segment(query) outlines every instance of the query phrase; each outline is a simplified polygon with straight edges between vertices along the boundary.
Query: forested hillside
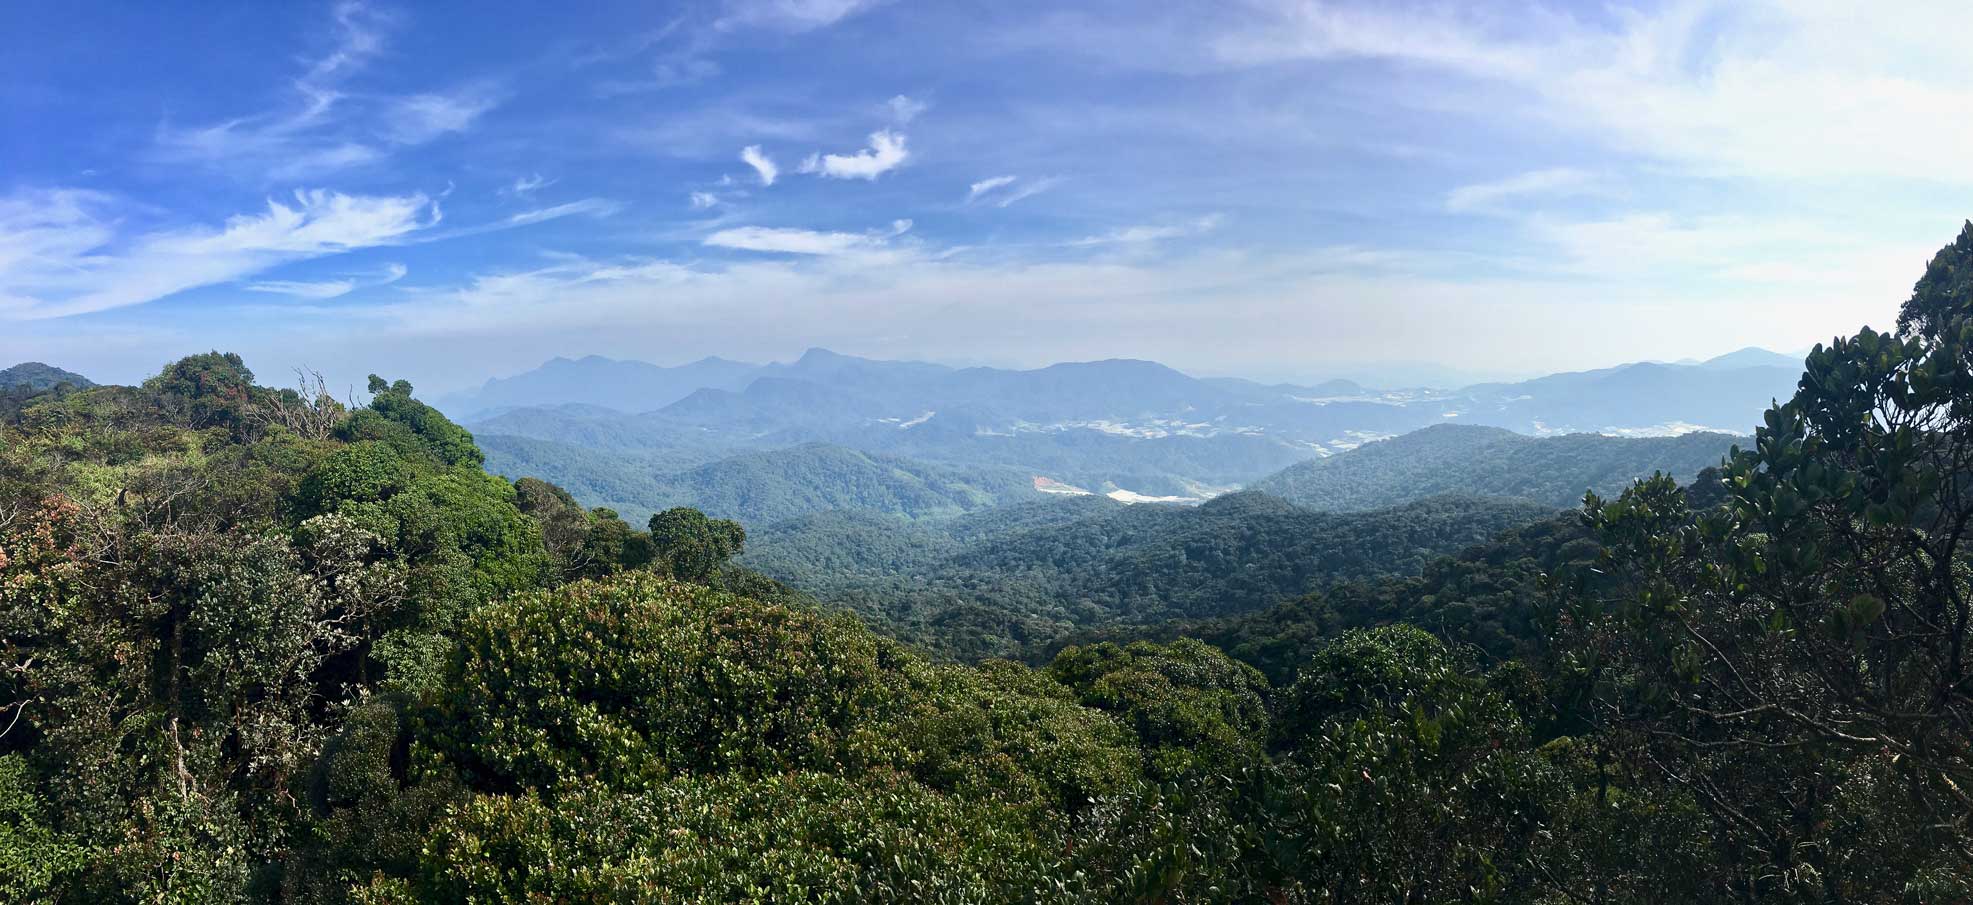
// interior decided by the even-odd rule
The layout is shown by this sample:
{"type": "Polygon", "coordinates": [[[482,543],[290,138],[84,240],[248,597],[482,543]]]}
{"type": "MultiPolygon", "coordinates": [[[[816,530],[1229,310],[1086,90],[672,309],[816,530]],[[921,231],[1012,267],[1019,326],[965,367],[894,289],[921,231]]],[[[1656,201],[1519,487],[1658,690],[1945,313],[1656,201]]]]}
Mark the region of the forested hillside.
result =
{"type": "Polygon", "coordinates": [[[517,478],[531,476],[551,480],[590,504],[612,507],[635,521],[667,508],[687,506],[756,527],[822,511],[855,510],[920,518],[954,515],[1039,496],[1031,475],[1013,468],[941,465],[814,442],[784,449],[745,452],[679,471],[666,471],[659,460],[624,454],[602,454],[551,441],[496,435],[481,438],[489,471],[517,478]]]}
{"type": "Polygon", "coordinates": [[[743,562],[820,598],[863,614],[892,632],[937,652],[960,657],[1011,656],[1077,629],[1233,614],[1254,610],[1350,579],[1415,573],[1437,558],[1555,512],[1539,504],[1443,496],[1380,512],[1340,515],[1309,511],[1261,494],[1239,492],[1197,506],[1125,505],[1075,498],[911,527],[864,515],[819,516],[758,531],[743,562]]]}
{"type": "Polygon", "coordinates": [[[1464,493],[1529,500],[1562,508],[1579,504],[1585,491],[1615,494],[1636,480],[1661,471],[1684,483],[1704,468],[1719,465],[1742,437],[1705,432],[1658,438],[1625,438],[1583,434],[1535,438],[1492,427],[1446,424],[1367,444],[1331,458],[1300,464],[1253,483],[1250,488],[1312,508],[1328,511],[1356,511],[1392,506],[1435,494],[1464,493]]]}
{"type": "Polygon", "coordinates": [[[67,392],[95,385],[80,375],[36,362],[28,362],[0,370],[0,418],[10,418],[32,399],[53,392],[67,392]]]}
{"type": "Polygon", "coordinates": [[[0,369],[0,390],[17,390],[36,391],[51,390],[63,384],[79,389],[91,387],[93,383],[81,375],[38,362],[27,362],[0,369]]]}
{"type": "MultiPolygon", "coordinates": [[[[1579,514],[1572,512],[1503,531],[1485,542],[1428,563],[1421,573],[1352,580],[1259,610],[1205,619],[1179,619],[1151,626],[1125,626],[1075,633],[1057,644],[1072,642],[1199,639],[1258,669],[1277,685],[1291,683],[1297,672],[1325,643],[1349,630],[1401,623],[1423,627],[1444,639],[1469,646],[1488,662],[1538,657],[1552,627],[1544,604],[1551,599],[1545,580],[1594,567],[1601,548],[1579,514]]],[[[1716,470],[1700,480],[1718,483],[1716,470]]]]}
{"type": "Polygon", "coordinates": [[[545,481],[490,476],[474,438],[398,382],[371,378],[368,404],[350,411],[325,393],[262,388],[236,355],[181,359],[142,385],[36,391],[0,418],[0,902],[586,903],[1061,902],[1961,903],[1973,899],[1973,577],[1966,550],[1973,510],[1973,222],[1927,268],[1891,334],[1865,329],[1809,353],[1798,389],[1727,462],[1684,487],[1662,473],[1586,502],[1566,520],[1541,504],[1437,496],[1388,510],[1323,514],[1251,492],[1184,509],[1083,498],[1010,506],[941,522],[817,513],[766,533],[679,507],[634,525],[545,481]],[[752,540],[752,562],[807,564],[875,587],[854,619],[733,562],[752,540]],[[1082,635],[1034,668],[1004,660],[954,664],[871,627],[971,654],[1067,639],[1070,629],[1167,638],[1116,643],[1082,635]]]}

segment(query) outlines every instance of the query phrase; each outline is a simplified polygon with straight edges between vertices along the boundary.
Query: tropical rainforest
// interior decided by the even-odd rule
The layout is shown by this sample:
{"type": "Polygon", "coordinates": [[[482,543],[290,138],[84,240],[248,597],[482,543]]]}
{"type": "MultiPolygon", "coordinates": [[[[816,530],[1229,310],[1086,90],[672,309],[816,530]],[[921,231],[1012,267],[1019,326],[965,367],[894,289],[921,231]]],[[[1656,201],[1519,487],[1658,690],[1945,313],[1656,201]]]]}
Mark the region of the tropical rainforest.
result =
{"type": "Polygon", "coordinates": [[[365,405],[339,403],[318,383],[270,389],[232,354],[193,355],[134,387],[53,378],[8,387],[0,428],[0,900],[28,902],[604,902],[1280,903],[1973,902],[1973,428],[1973,224],[1926,269],[1893,330],[1835,338],[1807,355],[1797,388],[1730,450],[1657,448],[1641,463],[1661,472],[1601,492],[1591,443],[1546,463],[1509,441],[1483,457],[1489,468],[1556,470],[1513,480],[1452,481],[1417,460],[1317,465],[1277,483],[1191,509],[1122,505],[1097,497],[1018,503],[938,522],[883,513],[752,526],[680,505],[623,515],[537,476],[495,477],[475,437],[397,382],[372,377],[365,405]]]}

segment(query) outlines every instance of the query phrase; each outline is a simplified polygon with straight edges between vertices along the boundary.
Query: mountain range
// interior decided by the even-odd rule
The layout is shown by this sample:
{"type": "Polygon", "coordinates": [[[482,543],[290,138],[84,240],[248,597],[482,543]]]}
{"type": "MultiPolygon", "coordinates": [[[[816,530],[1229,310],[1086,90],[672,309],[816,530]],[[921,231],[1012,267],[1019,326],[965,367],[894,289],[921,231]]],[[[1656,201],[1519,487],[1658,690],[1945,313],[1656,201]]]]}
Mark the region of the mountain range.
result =
{"type": "MultiPolygon", "coordinates": [[[[872,456],[968,471],[961,483],[977,487],[986,473],[1020,473],[1043,492],[1108,494],[1122,500],[1201,500],[1250,484],[1293,465],[1334,456],[1368,442],[1438,425],[1484,426],[1531,437],[1585,433],[1645,437],[1748,429],[1773,400],[1790,396],[1800,368],[1789,356],[1750,348],[1698,363],[1642,363],[1450,390],[1419,388],[1379,389],[1339,380],[1307,385],[1193,377],[1154,362],[1119,359],[1015,370],[865,359],[813,348],[793,362],[757,365],[710,358],[673,368],[597,357],[562,359],[439,403],[476,433],[496,472],[556,478],[586,502],[634,512],[694,498],[667,479],[737,456],[822,444],[872,456]]],[[[763,516],[776,507],[750,506],[736,512],[763,516]]]]}

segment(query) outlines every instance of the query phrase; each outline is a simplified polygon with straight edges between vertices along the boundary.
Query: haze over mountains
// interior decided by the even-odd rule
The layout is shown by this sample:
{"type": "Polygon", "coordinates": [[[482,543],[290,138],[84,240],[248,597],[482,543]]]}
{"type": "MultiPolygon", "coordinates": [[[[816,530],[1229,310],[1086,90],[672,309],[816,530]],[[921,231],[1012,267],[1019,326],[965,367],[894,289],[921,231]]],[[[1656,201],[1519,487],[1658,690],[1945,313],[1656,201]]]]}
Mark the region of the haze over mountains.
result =
{"type": "MultiPolygon", "coordinates": [[[[583,505],[612,507],[635,523],[666,507],[687,506],[756,526],[837,510],[913,519],[941,518],[1049,497],[1104,496],[1122,502],[1197,502],[1249,487],[1319,511],[1358,511],[1400,505],[1437,493],[1466,493],[1558,507],[1572,505],[1586,488],[1608,494],[1659,469],[1686,480],[1724,455],[1734,438],[1702,427],[1753,424],[1772,398],[1787,394],[1797,372],[1790,357],[1750,348],[1704,362],[1644,363],[1452,390],[1368,388],[1343,379],[1304,385],[1193,377],[1153,362],[1126,360],[1068,363],[1024,371],[871,360],[812,349],[794,362],[759,365],[712,358],[674,367],[596,357],[561,359],[442,402],[473,431],[490,471],[512,478],[539,477],[568,488],[583,505]]],[[[0,380],[36,390],[86,377],[30,362],[0,372],[0,380]]]]}
{"type": "Polygon", "coordinates": [[[1685,485],[1707,466],[1717,465],[1739,436],[1714,432],[1694,432],[1672,437],[1622,438],[1587,433],[1535,438],[1498,428],[1443,423],[1392,439],[1368,444],[1344,454],[1292,466],[1249,485],[1251,489],[1321,511],[1354,512],[1399,505],[1438,494],[1457,493],[1525,500],[1564,509],[1580,503],[1585,489],[1611,496],[1635,479],[1663,471],[1685,485]]]}
{"type": "MultiPolygon", "coordinates": [[[[1371,441],[1438,425],[1491,427],[1495,436],[1545,437],[1581,433],[1650,438],[1746,429],[1773,400],[1791,394],[1800,366],[1789,356],[1751,348],[1699,363],[1643,363],[1460,388],[1374,388],[1340,380],[1304,385],[1193,377],[1154,362],[1121,359],[1012,370],[864,359],[814,348],[793,362],[757,365],[710,357],[674,368],[598,357],[561,359],[437,403],[473,430],[495,472],[555,479],[591,505],[608,505],[634,516],[672,505],[693,505],[755,523],[867,499],[879,510],[914,517],[960,512],[1043,493],[1100,494],[1123,500],[1198,501],[1242,487],[1299,463],[1333,456],[1371,441]],[[805,503],[716,489],[755,483],[771,474],[838,475],[842,484],[782,481],[813,498],[805,503]]],[[[1583,486],[1560,483],[1571,500],[1597,477],[1575,474],[1583,486]]],[[[1695,442],[1724,452],[1725,442],[1695,442]]]]}
{"type": "Polygon", "coordinates": [[[688,420],[736,414],[772,418],[774,406],[793,401],[833,403],[834,411],[810,412],[810,417],[871,413],[880,422],[898,424],[960,415],[987,416],[1017,429],[1090,428],[1131,436],[1210,435],[1229,432],[1273,433],[1329,451],[1352,447],[1349,423],[1422,426],[1442,417],[1502,427],[1525,433],[1677,433],[1695,428],[1736,429],[1773,399],[1791,393],[1801,358],[1751,347],[1704,361],[1641,362],[1512,382],[1475,384],[1461,388],[1371,388],[1343,379],[1309,385],[1269,384],[1234,378],[1194,378],[1154,362],[1128,359],[1065,363],[1028,371],[856,358],[817,348],[790,363],[756,365],[712,357],[673,367],[594,356],[552,359],[534,370],[488,381],[478,390],[440,398],[433,403],[457,418],[479,421],[512,409],[581,405],[688,420]]]}

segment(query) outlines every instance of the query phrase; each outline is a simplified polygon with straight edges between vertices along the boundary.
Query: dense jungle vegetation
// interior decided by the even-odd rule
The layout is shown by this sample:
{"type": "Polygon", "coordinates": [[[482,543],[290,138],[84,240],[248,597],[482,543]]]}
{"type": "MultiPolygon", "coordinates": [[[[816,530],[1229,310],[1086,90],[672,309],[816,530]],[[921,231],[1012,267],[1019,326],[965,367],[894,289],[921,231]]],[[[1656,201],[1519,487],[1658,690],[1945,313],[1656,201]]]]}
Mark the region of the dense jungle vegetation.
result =
{"type": "MultiPolygon", "coordinates": [[[[1769,412],[1748,444],[1687,488],[1662,474],[1584,503],[1567,521],[1523,520],[1457,556],[1397,569],[1349,568],[1297,600],[1229,616],[1206,593],[1173,595],[1157,613],[1189,621],[1065,647],[1041,665],[939,660],[732,562],[748,541],[741,526],[687,509],[662,510],[640,527],[539,480],[491,477],[471,435],[417,399],[408,383],[372,379],[368,405],[350,411],[319,390],[260,387],[238,357],[215,353],[179,360],[139,387],[67,385],[23,394],[0,425],[0,900],[41,902],[1965,902],[1973,899],[1973,568],[1965,548],[1973,506],[1973,224],[1928,267],[1892,333],[1865,330],[1815,349],[1793,398],[1769,412]]],[[[1082,520],[1042,520],[1066,567],[1094,586],[1134,580],[1108,539],[1073,537],[1082,520]]],[[[1360,531],[1309,521],[1307,546],[1278,546],[1281,562],[1372,559],[1404,527],[1360,531]]],[[[1114,591],[1118,608],[1164,598],[1157,588],[1114,591]]],[[[1413,542],[1391,554],[1413,560],[1440,551],[1413,542]]]]}

